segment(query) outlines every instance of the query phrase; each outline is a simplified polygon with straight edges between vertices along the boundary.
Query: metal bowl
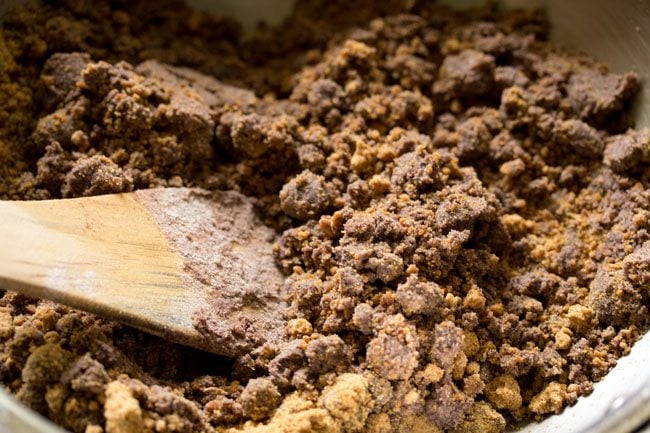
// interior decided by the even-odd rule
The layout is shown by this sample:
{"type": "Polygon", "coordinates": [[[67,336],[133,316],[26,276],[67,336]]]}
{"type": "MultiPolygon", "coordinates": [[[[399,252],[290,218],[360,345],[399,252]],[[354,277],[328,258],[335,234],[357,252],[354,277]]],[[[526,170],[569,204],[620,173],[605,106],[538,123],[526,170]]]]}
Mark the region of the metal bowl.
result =
{"type": "MultiPolygon", "coordinates": [[[[650,74],[650,2],[645,0],[527,0],[502,0],[504,7],[545,7],[552,23],[551,39],[570,48],[586,52],[609,65],[613,72],[636,71],[646,83],[650,74]]],[[[539,423],[531,423],[511,431],[525,433],[650,433],[650,333],[633,346],[629,355],[621,359],[616,367],[600,382],[595,384],[593,393],[579,399],[575,405],[539,423]]],[[[293,0],[192,0],[188,2],[198,8],[226,14],[237,18],[250,30],[261,18],[271,23],[280,21],[290,10],[293,0]]],[[[18,403],[6,393],[0,390],[0,433],[66,433],[62,429],[18,403]]],[[[632,107],[637,128],[650,127],[650,86],[645,86],[632,107]]],[[[485,3],[481,0],[443,0],[440,1],[460,8],[485,3]]],[[[20,3],[20,0],[0,0],[0,17],[9,5],[20,3]]]]}

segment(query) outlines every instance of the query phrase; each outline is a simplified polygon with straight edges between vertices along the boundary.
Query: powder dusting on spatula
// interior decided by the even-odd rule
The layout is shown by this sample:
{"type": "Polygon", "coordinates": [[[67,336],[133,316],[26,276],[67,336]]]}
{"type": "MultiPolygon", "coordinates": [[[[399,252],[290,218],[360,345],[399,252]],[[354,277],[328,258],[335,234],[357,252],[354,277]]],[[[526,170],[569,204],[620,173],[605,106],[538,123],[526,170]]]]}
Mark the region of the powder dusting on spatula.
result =
{"type": "Polygon", "coordinates": [[[210,346],[217,347],[220,354],[240,355],[265,343],[278,341],[282,338],[284,327],[283,314],[286,307],[281,295],[282,277],[274,262],[272,248],[274,232],[260,222],[254,213],[251,199],[234,191],[210,192],[198,189],[177,188],[137,191],[136,196],[149,210],[173,248],[182,256],[184,263],[184,283],[190,287],[209,292],[206,305],[194,312],[193,325],[208,339],[210,346]]]}

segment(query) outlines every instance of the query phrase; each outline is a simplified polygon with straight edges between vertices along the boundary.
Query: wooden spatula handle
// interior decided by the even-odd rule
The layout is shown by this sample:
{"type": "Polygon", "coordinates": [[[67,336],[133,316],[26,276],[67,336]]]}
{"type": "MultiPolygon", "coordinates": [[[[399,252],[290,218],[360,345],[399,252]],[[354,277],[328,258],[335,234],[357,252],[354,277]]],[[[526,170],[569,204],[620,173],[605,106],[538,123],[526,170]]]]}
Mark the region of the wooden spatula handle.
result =
{"type": "Polygon", "coordinates": [[[170,247],[146,209],[130,193],[87,198],[25,202],[0,202],[0,288],[12,290],[34,297],[48,299],[123,322],[161,336],[175,335],[178,342],[194,345],[201,338],[191,324],[191,311],[202,304],[201,294],[190,295],[181,289],[181,259],[170,247]]]}

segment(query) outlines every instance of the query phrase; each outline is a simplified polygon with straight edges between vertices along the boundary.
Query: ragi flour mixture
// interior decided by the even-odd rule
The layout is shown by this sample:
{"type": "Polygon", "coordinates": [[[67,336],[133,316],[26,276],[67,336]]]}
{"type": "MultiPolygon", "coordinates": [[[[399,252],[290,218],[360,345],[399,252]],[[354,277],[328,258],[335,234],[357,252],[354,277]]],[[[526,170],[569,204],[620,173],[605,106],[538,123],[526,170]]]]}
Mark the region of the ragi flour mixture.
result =
{"type": "MultiPolygon", "coordinates": [[[[274,241],[274,260],[282,274],[286,313],[276,329],[279,338],[246,340],[241,356],[230,360],[186,348],[70,308],[0,291],[0,383],[19,400],[74,433],[199,432],[297,433],[502,432],[508,425],[557,413],[587,393],[647,329],[650,294],[650,131],[633,130],[625,110],[640,86],[635,73],[616,74],[587,56],[572,53],[546,42],[549,26],[543,12],[500,11],[493,6],[458,12],[428,1],[299,1],[285,24],[244,37],[236,21],[190,9],[181,2],[59,0],[29,4],[6,13],[0,32],[0,198],[14,201],[79,197],[157,187],[201,187],[219,198],[246,195],[259,214],[260,233],[274,241]]],[[[225,205],[223,221],[237,221],[225,205]]],[[[216,272],[202,263],[197,274],[216,272]]],[[[263,285],[265,277],[241,279],[263,285]]]]}

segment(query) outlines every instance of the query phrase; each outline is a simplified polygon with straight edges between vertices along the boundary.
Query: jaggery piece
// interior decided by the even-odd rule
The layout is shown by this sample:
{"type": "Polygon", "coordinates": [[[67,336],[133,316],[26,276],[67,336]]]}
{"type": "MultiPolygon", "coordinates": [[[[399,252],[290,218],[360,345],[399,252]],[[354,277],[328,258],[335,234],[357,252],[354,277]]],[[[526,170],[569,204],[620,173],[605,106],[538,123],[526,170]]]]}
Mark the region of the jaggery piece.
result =
{"type": "Polygon", "coordinates": [[[489,402],[497,408],[513,411],[517,410],[522,404],[522,398],[518,382],[511,376],[506,374],[506,375],[499,376],[488,383],[485,389],[485,394],[489,402]]]}
{"type": "Polygon", "coordinates": [[[341,426],[343,431],[352,433],[362,430],[370,411],[371,396],[368,390],[368,382],[364,377],[358,374],[345,373],[339,376],[334,383],[334,384],[324,389],[319,402],[325,407],[330,414],[341,426]]]}
{"type": "Polygon", "coordinates": [[[138,400],[134,398],[131,391],[128,386],[118,381],[113,381],[106,386],[106,401],[104,411],[104,415],[106,419],[106,425],[105,429],[107,433],[136,433],[144,430],[144,426],[143,413],[138,400]]]}
{"type": "Polygon", "coordinates": [[[529,407],[532,412],[539,415],[551,413],[559,413],[563,406],[567,398],[566,385],[556,382],[552,382],[538,394],[533,397],[529,403],[529,407]]]}

